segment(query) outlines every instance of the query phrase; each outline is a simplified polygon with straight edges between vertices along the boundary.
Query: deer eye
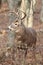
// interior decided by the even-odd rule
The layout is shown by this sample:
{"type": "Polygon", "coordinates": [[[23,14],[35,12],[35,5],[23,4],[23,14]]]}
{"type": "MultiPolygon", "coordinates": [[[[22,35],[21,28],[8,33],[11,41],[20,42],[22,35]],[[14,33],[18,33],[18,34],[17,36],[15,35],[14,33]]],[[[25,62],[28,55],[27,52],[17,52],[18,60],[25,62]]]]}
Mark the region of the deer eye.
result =
{"type": "Polygon", "coordinates": [[[15,25],[18,25],[19,24],[17,20],[15,23],[15,25]]]}
{"type": "Polygon", "coordinates": [[[17,25],[17,23],[14,24],[17,25]]]}

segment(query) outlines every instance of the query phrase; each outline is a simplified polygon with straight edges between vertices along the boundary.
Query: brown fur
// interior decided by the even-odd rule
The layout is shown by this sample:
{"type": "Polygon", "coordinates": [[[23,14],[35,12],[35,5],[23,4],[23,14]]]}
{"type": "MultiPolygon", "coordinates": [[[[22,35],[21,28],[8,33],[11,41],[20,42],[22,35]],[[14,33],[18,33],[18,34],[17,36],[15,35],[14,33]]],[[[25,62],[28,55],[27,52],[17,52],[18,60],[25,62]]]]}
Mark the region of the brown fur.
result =
{"type": "MultiPolygon", "coordinates": [[[[27,49],[29,48],[27,47],[32,47],[32,45],[34,49],[35,49],[37,37],[36,31],[34,29],[30,28],[26,28],[22,23],[22,22],[15,21],[15,22],[11,24],[9,30],[10,28],[13,32],[14,30],[15,36],[15,41],[14,39],[16,46],[17,44],[18,49],[28,50],[27,49]]],[[[26,51],[26,53],[27,53],[27,52],[26,51]]]]}

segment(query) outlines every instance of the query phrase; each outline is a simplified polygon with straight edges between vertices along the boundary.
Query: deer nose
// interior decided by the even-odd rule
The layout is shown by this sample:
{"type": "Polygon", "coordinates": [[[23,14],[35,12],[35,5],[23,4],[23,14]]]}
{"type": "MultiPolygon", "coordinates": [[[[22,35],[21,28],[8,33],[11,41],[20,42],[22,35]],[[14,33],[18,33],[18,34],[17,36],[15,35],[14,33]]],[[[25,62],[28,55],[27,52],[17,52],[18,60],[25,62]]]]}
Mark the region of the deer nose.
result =
{"type": "Polygon", "coordinates": [[[9,27],[7,28],[11,30],[11,26],[7,26],[9,27]]]}
{"type": "Polygon", "coordinates": [[[8,26],[9,31],[10,30],[15,30],[10,26],[12,25],[8,26]]]}

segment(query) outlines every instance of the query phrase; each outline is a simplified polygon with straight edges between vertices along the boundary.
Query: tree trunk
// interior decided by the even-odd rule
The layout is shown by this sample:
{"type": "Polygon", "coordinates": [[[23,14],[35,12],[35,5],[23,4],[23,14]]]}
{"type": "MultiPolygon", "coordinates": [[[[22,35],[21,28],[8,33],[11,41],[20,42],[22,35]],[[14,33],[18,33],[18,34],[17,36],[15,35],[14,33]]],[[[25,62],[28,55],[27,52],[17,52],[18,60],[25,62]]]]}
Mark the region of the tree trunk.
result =
{"type": "MultiPolygon", "coordinates": [[[[33,11],[35,8],[36,1],[34,0],[22,0],[21,6],[21,10],[25,12],[27,16],[26,17],[24,21],[24,25],[27,27],[32,27],[33,25],[33,11]]],[[[22,15],[23,17],[23,14],[22,15]]]]}
{"type": "MultiPolygon", "coordinates": [[[[14,9],[16,13],[16,10],[18,6],[18,2],[22,1],[20,0],[7,0],[8,6],[10,11],[14,11],[14,9]]],[[[8,40],[8,42],[7,42],[9,46],[13,45],[14,43],[14,35],[15,37],[14,32],[9,31],[8,40]]],[[[8,26],[16,19],[15,16],[17,16],[13,14],[15,13],[9,13],[8,16],[9,14],[9,22],[8,26]]]]}
{"type": "Polygon", "coordinates": [[[41,7],[40,18],[41,22],[43,22],[43,0],[40,1],[42,1],[41,4],[42,4],[41,7]]]}
{"type": "Polygon", "coordinates": [[[1,0],[0,1],[0,7],[1,9],[2,1],[1,0]]]}
{"type": "Polygon", "coordinates": [[[3,3],[7,2],[7,0],[2,0],[2,4],[3,3]]]}
{"type": "MultiPolygon", "coordinates": [[[[14,43],[14,32],[10,31],[8,31],[8,40],[7,45],[8,47],[12,47],[14,43]]],[[[7,0],[8,6],[10,11],[13,11],[14,7],[14,0],[7,0]]],[[[8,16],[9,14],[9,21],[8,26],[14,21],[14,17],[13,13],[9,13],[8,16]]]]}

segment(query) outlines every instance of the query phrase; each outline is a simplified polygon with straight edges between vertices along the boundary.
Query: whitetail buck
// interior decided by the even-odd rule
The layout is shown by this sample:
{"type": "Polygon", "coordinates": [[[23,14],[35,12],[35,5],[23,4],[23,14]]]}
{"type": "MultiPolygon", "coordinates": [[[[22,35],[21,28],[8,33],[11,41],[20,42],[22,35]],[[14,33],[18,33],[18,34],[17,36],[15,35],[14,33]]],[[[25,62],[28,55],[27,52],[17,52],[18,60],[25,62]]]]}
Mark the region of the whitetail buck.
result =
{"type": "MultiPolygon", "coordinates": [[[[18,18],[14,22],[12,22],[12,24],[8,28],[15,33],[15,38],[14,40],[16,45],[18,45],[18,48],[20,48],[20,49],[26,49],[26,51],[27,51],[28,47],[32,47],[33,46],[33,49],[35,51],[35,48],[36,48],[36,40],[37,40],[37,34],[35,30],[31,28],[26,28],[22,22],[22,20],[18,18]],[[19,46],[20,45],[20,46],[19,46]]],[[[27,52],[26,53],[27,53],[27,52]]]]}

